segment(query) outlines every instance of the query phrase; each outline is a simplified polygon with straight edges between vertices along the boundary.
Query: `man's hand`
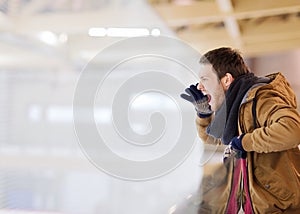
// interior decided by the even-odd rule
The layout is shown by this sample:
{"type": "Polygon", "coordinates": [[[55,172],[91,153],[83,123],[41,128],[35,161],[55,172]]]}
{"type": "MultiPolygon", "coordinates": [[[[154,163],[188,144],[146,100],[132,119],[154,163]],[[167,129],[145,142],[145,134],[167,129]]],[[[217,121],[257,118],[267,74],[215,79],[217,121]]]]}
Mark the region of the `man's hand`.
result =
{"type": "Polygon", "coordinates": [[[246,134],[242,134],[239,136],[237,136],[233,138],[232,139],[230,143],[230,145],[234,151],[238,152],[238,156],[245,159],[247,155],[247,153],[244,149],[242,143],[243,136],[246,134]]]}
{"type": "Polygon", "coordinates": [[[190,102],[194,105],[197,112],[198,116],[202,118],[208,117],[214,112],[212,111],[211,110],[210,106],[208,103],[208,97],[201,92],[201,91],[197,89],[197,84],[195,85],[191,85],[190,87],[185,89],[185,92],[188,94],[184,94],[184,93],[180,95],[181,97],[182,98],[190,102]]]}

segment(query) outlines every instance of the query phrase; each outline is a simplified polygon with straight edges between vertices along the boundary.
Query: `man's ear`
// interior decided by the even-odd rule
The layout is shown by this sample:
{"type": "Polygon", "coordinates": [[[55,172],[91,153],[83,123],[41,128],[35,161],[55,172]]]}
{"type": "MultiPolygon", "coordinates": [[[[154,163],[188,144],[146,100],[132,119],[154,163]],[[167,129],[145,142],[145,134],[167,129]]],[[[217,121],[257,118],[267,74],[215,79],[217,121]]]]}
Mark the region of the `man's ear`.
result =
{"type": "Polygon", "coordinates": [[[228,89],[230,85],[234,80],[234,79],[231,73],[226,73],[224,77],[223,77],[221,81],[222,81],[222,84],[225,89],[228,89]]]}

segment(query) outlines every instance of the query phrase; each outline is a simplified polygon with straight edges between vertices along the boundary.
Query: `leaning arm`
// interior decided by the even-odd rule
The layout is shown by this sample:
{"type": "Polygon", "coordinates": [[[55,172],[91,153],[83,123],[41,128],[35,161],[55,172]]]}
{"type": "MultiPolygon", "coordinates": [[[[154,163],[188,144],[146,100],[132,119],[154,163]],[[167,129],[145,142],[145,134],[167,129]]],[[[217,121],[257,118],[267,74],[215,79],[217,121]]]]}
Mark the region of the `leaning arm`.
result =
{"type": "Polygon", "coordinates": [[[213,144],[218,145],[216,144],[221,144],[221,143],[220,139],[217,139],[211,136],[210,136],[206,133],[206,129],[207,127],[211,122],[213,118],[213,116],[205,118],[201,118],[197,116],[196,121],[196,128],[197,126],[198,135],[202,141],[203,143],[208,144],[213,144]]]}

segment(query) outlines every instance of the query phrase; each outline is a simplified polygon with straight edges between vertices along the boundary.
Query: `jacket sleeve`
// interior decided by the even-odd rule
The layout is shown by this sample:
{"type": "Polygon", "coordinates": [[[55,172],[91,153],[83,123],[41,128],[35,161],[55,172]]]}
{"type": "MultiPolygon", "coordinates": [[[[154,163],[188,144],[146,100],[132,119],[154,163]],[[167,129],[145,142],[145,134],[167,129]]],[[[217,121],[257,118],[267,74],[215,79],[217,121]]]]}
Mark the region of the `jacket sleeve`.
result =
{"type": "Polygon", "coordinates": [[[284,99],[284,97],[273,94],[273,96],[263,96],[258,97],[257,102],[257,106],[256,110],[257,114],[257,120],[259,128],[254,129],[252,133],[246,133],[243,138],[242,144],[244,149],[247,151],[254,151],[260,153],[278,152],[290,149],[295,148],[300,144],[300,117],[295,106],[293,106],[284,99]]]}
{"type": "Polygon", "coordinates": [[[213,116],[205,118],[201,118],[197,116],[196,121],[196,125],[198,133],[198,135],[202,141],[203,143],[207,144],[211,144],[220,145],[221,143],[221,141],[220,140],[208,135],[206,132],[206,130],[207,126],[211,123],[213,116]]]}

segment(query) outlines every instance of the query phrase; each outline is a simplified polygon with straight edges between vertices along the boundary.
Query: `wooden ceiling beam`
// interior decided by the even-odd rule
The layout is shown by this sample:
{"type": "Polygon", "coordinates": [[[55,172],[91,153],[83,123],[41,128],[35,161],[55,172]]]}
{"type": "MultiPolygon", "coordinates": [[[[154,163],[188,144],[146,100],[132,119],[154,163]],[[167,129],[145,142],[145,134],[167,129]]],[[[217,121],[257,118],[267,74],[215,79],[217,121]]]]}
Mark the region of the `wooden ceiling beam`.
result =
{"type": "Polygon", "coordinates": [[[242,36],[244,40],[248,41],[255,40],[266,41],[279,39],[286,38],[292,38],[299,37],[300,33],[300,19],[295,17],[290,17],[289,19],[285,20],[283,20],[272,18],[264,20],[262,23],[255,23],[254,21],[250,22],[245,22],[239,23],[242,27],[242,36]],[[276,24],[276,27],[274,27],[274,24],[276,24]]]}
{"type": "Polygon", "coordinates": [[[152,5],[158,13],[166,22],[170,26],[177,26],[190,24],[197,23],[201,23],[218,22],[223,20],[222,15],[220,11],[216,2],[214,1],[196,2],[190,5],[164,4],[152,5]]]}
{"type": "MultiPolygon", "coordinates": [[[[226,29],[231,38],[233,38],[235,42],[236,46],[240,47],[242,46],[242,42],[240,38],[241,34],[239,26],[237,20],[234,16],[228,15],[230,16],[226,16],[223,21],[226,29]]],[[[234,8],[233,10],[233,5],[231,0],[217,0],[217,1],[220,11],[222,11],[222,13],[229,14],[233,14],[234,8]]]]}
{"type": "Polygon", "coordinates": [[[227,17],[232,17],[237,20],[271,16],[284,14],[291,13],[295,13],[300,12],[300,2],[297,0],[291,0],[287,1],[281,0],[271,0],[263,1],[259,0],[249,1],[240,0],[232,2],[232,10],[228,11],[220,9],[217,1],[201,1],[188,5],[180,5],[167,3],[161,4],[154,4],[153,6],[158,13],[166,22],[169,26],[173,27],[192,24],[199,24],[224,21],[227,17]]]}
{"type": "Polygon", "coordinates": [[[242,12],[256,12],[268,10],[275,10],[284,12],[285,11],[291,11],[294,6],[297,11],[296,7],[297,8],[299,8],[300,4],[299,0],[253,0],[249,1],[245,0],[232,0],[234,1],[233,3],[235,12],[239,13],[242,12]]]}

